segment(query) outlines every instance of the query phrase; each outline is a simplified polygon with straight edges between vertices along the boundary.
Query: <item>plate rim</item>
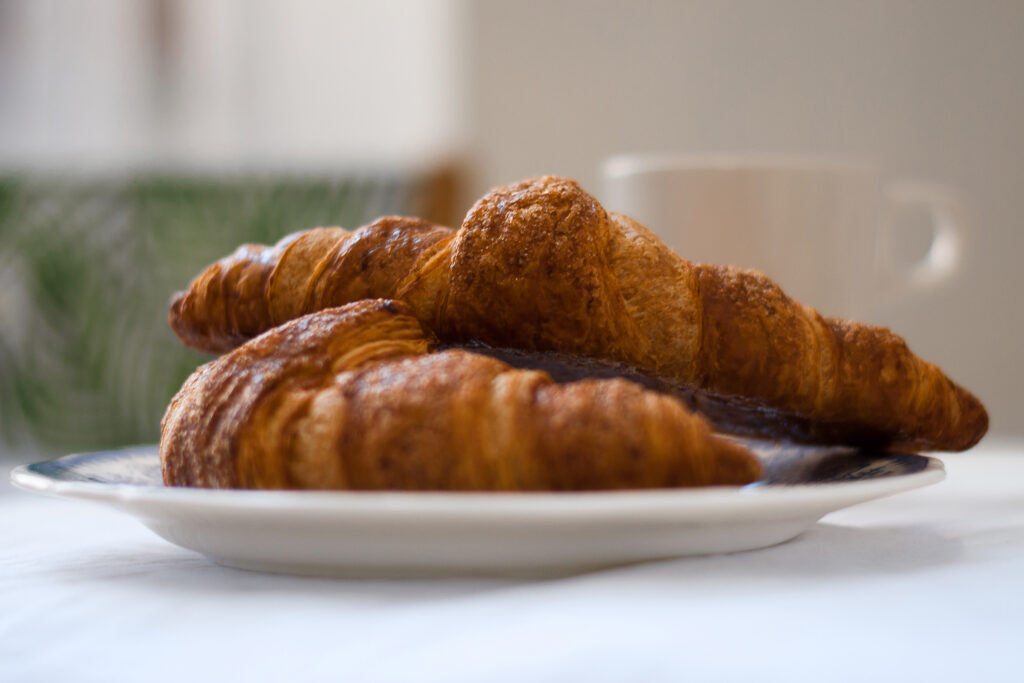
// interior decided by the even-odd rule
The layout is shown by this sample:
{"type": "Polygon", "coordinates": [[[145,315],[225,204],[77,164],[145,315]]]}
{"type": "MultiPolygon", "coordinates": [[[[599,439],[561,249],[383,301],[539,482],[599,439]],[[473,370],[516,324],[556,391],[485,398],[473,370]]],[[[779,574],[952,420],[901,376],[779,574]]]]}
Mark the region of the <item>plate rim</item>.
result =
{"type": "Polygon", "coordinates": [[[599,519],[647,518],[652,514],[705,512],[715,518],[741,516],[754,510],[789,509],[800,515],[813,508],[831,512],[856,504],[937,483],[947,477],[942,461],[926,454],[927,466],[918,472],[874,479],[806,484],[751,484],[743,486],[724,486],[558,492],[386,491],[325,491],[218,489],[62,480],[31,469],[35,466],[66,459],[122,453],[156,452],[155,444],[70,454],[54,460],[21,465],[10,471],[10,482],[25,491],[71,499],[87,500],[112,505],[137,514],[143,508],[252,513],[272,512],[279,515],[331,514],[402,518],[414,513],[437,519],[465,516],[469,512],[482,521],[510,518],[549,517],[599,519]]]}

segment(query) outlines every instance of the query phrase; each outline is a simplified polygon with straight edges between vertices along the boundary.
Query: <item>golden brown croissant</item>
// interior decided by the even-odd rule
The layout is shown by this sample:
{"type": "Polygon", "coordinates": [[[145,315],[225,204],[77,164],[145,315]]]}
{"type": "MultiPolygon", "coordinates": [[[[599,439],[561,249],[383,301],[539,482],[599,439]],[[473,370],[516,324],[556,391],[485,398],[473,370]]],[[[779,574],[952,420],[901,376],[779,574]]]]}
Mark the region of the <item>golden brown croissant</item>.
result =
{"type": "Polygon", "coordinates": [[[460,350],[426,353],[433,342],[403,302],[366,300],[299,318],[272,330],[195,371],[171,403],[163,420],[160,452],[165,484],[233,488],[460,490],[581,490],[747,484],[760,478],[760,463],[746,447],[713,435],[706,420],[689,412],[679,401],[620,379],[555,384],[545,373],[515,369],[492,358],[460,350]]]}
{"type": "Polygon", "coordinates": [[[902,339],[883,328],[825,317],[793,300],[761,273],[730,267],[689,263],[668,249],[650,230],[625,216],[607,212],[572,180],[544,177],[492,190],[475,204],[458,232],[416,219],[388,217],[353,232],[321,227],[289,237],[274,247],[247,246],[208,268],[171,302],[170,324],[185,343],[204,351],[222,352],[269,328],[306,313],[371,296],[408,301],[418,319],[446,344],[473,343],[529,351],[554,352],[616,363],[671,386],[724,430],[826,443],[887,443],[910,448],[961,450],[974,445],[987,430],[988,415],[980,402],[936,367],[913,354],[902,339]]]}

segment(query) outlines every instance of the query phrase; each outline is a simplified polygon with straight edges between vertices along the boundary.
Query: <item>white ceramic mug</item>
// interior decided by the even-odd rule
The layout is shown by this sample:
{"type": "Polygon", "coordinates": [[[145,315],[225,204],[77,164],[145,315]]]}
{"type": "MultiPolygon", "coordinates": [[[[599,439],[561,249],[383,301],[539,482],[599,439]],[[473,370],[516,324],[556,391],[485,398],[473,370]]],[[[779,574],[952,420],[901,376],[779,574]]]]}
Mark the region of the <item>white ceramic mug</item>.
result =
{"type": "Polygon", "coordinates": [[[881,303],[928,291],[956,279],[962,258],[964,231],[959,205],[952,193],[924,183],[883,184],[878,172],[869,166],[843,160],[764,158],[689,158],[640,155],[612,157],[601,166],[602,193],[599,198],[607,209],[627,214],[653,230],[677,253],[693,262],[739,265],[761,271],[780,284],[788,294],[829,316],[869,318],[881,303]],[[900,264],[892,247],[912,217],[928,219],[931,240],[922,258],[900,264]]]}

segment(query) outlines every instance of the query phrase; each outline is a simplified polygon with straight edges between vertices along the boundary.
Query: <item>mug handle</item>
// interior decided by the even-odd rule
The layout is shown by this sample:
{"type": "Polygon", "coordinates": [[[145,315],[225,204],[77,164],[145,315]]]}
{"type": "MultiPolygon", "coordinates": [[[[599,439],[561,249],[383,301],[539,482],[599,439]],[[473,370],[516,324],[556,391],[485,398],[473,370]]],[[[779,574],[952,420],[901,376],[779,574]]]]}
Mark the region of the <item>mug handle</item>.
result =
{"type": "Polygon", "coordinates": [[[890,296],[907,296],[926,291],[954,280],[960,272],[963,260],[964,212],[960,201],[954,192],[936,185],[904,181],[891,184],[885,191],[889,210],[924,212],[929,215],[932,231],[931,242],[925,255],[909,267],[896,268],[892,263],[886,243],[891,233],[907,223],[892,220],[882,221],[877,258],[887,272],[887,289],[890,296]]]}

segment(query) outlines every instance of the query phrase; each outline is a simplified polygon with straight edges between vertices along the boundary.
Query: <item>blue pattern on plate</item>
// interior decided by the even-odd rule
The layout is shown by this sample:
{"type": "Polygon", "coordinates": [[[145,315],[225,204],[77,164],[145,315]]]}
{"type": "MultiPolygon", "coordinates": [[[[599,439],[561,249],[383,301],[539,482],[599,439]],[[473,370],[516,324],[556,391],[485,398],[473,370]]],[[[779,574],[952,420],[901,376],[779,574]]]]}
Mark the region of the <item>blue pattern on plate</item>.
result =
{"type": "MultiPolygon", "coordinates": [[[[781,445],[741,440],[758,454],[765,466],[765,478],[751,486],[784,486],[840,483],[900,476],[921,472],[929,466],[930,458],[921,455],[894,453],[878,450],[854,450],[846,448],[781,445]]],[[[147,486],[163,485],[156,446],[141,446],[126,449],[77,454],[28,466],[27,470],[54,480],[147,486]]]]}

